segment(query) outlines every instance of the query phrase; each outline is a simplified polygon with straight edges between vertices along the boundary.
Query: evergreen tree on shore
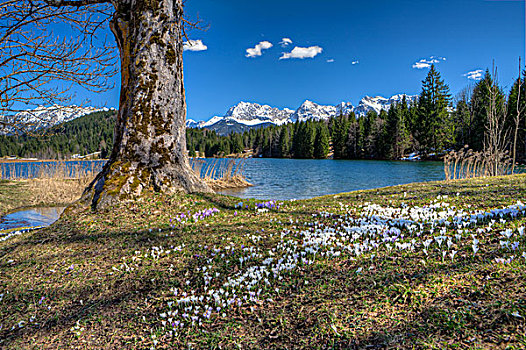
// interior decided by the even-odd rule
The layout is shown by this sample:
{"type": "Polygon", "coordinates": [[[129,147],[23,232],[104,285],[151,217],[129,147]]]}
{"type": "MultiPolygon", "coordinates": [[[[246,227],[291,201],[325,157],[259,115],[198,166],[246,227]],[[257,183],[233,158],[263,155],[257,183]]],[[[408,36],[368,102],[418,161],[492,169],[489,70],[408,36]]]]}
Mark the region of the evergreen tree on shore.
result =
{"type": "MultiPolygon", "coordinates": [[[[332,135],[333,145],[334,159],[342,159],[346,158],[347,154],[347,141],[349,130],[349,118],[342,114],[335,118],[333,125],[333,130],[332,135]]],[[[353,118],[353,116],[350,117],[353,118]]]]}
{"type": "Polygon", "coordinates": [[[314,144],[314,158],[323,159],[327,158],[330,149],[329,144],[328,126],[323,123],[318,127],[314,144]]]}
{"type": "Polygon", "coordinates": [[[299,124],[297,130],[294,134],[294,142],[293,140],[294,148],[293,152],[295,158],[310,159],[314,157],[314,149],[315,131],[313,125],[311,121],[307,121],[299,124]]]}
{"type": "Polygon", "coordinates": [[[472,125],[470,129],[470,136],[467,143],[471,149],[478,151],[482,150],[484,146],[484,137],[488,121],[487,120],[488,110],[490,102],[490,88],[494,83],[489,70],[486,70],[484,77],[478,81],[473,90],[473,93],[470,100],[470,108],[472,115],[472,125]]]}
{"type": "Polygon", "coordinates": [[[279,142],[279,150],[281,158],[285,158],[290,157],[290,135],[289,128],[284,126],[281,130],[279,142]]]}
{"type": "Polygon", "coordinates": [[[424,152],[437,152],[442,150],[453,143],[454,139],[454,127],[449,110],[451,98],[448,85],[441,79],[440,73],[436,70],[433,64],[426,78],[422,83],[422,91],[419,97],[419,101],[417,115],[417,129],[415,135],[424,152]]]}
{"type": "Polygon", "coordinates": [[[512,153],[516,151],[516,160],[520,160],[522,161],[526,160],[526,69],[519,78],[517,78],[512,87],[509,94],[507,112],[508,113],[507,120],[509,121],[511,132],[511,140],[512,144],[511,149],[512,153]]]}

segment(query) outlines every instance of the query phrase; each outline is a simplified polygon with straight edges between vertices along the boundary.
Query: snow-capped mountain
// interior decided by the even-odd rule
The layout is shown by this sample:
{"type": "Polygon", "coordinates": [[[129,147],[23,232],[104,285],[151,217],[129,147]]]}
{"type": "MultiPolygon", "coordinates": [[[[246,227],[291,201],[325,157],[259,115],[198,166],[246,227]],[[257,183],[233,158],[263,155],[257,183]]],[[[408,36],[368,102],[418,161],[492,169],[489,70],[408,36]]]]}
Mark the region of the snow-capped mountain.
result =
{"type": "Polygon", "coordinates": [[[313,120],[319,121],[320,120],[327,120],[332,117],[336,115],[336,106],[326,106],[320,105],[308,100],[306,100],[290,117],[290,122],[313,120]]]}
{"type": "Polygon", "coordinates": [[[218,116],[214,116],[209,120],[205,122],[206,121],[203,121],[199,122],[199,127],[202,128],[209,127],[213,125],[222,120],[223,120],[223,118],[218,116]]]}
{"type": "Polygon", "coordinates": [[[223,118],[241,122],[246,125],[255,125],[267,122],[270,122],[274,124],[280,125],[288,122],[290,115],[293,111],[286,108],[283,110],[266,105],[261,105],[254,103],[241,102],[235,106],[231,107],[223,118]]]}
{"type": "Polygon", "coordinates": [[[290,122],[290,117],[294,111],[288,108],[280,109],[266,105],[262,105],[255,103],[241,102],[230,108],[223,117],[217,116],[212,117],[210,120],[197,122],[192,119],[187,119],[186,123],[187,127],[200,128],[206,128],[214,130],[220,134],[227,134],[233,132],[242,132],[252,128],[266,127],[272,125],[281,125],[290,122]]]}
{"type": "Polygon", "coordinates": [[[342,114],[347,115],[354,111],[353,103],[347,102],[342,102],[336,106],[326,105],[320,105],[308,100],[307,100],[290,116],[290,122],[313,120],[319,121],[322,120],[327,120],[334,117],[338,116],[342,114]]]}
{"type": "Polygon", "coordinates": [[[370,111],[374,111],[379,114],[381,110],[386,110],[387,112],[394,103],[402,103],[404,96],[406,97],[406,102],[408,104],[417,99],[418,95],[412,95],[399,94],[395,95],[388,99],[380,96],[373,97],[365,96],[360,102],[358,106],[354,109],[354,113],[358,116],[366,115],[370,111]]]}
{"type": "Polygon", "coordinates": [[[196,121],[192,119],[187,119],[186,122],[186,127],[189,128],[198,128],[199,126],[199,122],[196,121]]]}
{"type": "Polygon", "coordinates": [[[13,133],[17,130],[34,131],[50,127],[73,120],[82,116],[96,112],[113,110],[113,108],[77,107],[79,106],[63,106],[53,105],[55,106],[48,107],[40,106],[34,109],[20,112],[14,115],[2,117],[8,124],[10,123],[14,125],[13,127],[9,126],[4,130],[0,130],[0,133],[5,134],[13,133]]]}
{"type": "Polygon", "coordinates": [[[242,132],[251,128],[265,127],[271,125],[280,125],[297,121],[316,120],[327,120],[342,114],[347,115],[354,111],[357,117],[364,116],[370,111],[374,111],[378,113],[382,110],[389,110],[392,104],[402,102],[405,95],[407,104],[418,97],[400,94],[392,97],[388,99],[380,96],[374,97],[365,96],[356,108],[349,102],[342,102],[335,106],[327,105],[321,105],[308,100],[304,102],[295,110],[286,108],[280,109],[266,105],[262,105],[255,103],[241,102],[230,108],[223,117],[215,116],[207,121],[197,122],[189,118],[186,123],[187,127],[200,128],[207,128],[213,130],[223,135],[233,132],[242,132]]]}
{"type": "Polygon", "coordinates": [[[340,104],[336,105],[336,116],[343,115],[349,115],[352,111],[353,113],[354,109],[353,105],[349,102],[341,102],[340,104]]]}

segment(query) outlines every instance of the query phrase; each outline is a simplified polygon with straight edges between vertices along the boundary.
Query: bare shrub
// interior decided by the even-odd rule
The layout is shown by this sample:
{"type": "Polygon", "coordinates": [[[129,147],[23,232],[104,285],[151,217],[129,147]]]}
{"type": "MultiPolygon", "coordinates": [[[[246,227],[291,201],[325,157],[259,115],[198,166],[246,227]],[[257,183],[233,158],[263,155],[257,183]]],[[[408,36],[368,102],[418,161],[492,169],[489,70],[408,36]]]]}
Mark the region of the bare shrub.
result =
{"type": "Polygon", "coordinates": [[[465,147],[458,151],[450,151],[444,158],[444,169],[446,180],[464,179],[469,178],[491,176],[499,176],[511,174],[513,169],[513,160],[508,151],[494,151],[496,150],[475,152],[465,147]]]}
{"type": "Polygon", "coordinates": [[[205,160],[195,159],[191,161],[192,169],[213,189],[217,191],[218,190],[229,188],[239,188],[253,186],[246,179],[244,175],[246,160],[245,158],[231,158],[226,162],[222,161],[222,159],[216,159],[210,163],[208,165],[205,160]]]}
{"type": "MultiPolygon", "coordinates": [[[[94,178],[100,169],[98,169],[96,163],[90,162],[88,166],[80,164],[69,165],[65,162],[43,162],[38,166],[24,172],[20,170],[21,167],[15,167],[15,163],[3,163],[7,166],[12,166],[4,175],[9,175],[9,180],[13,181],[22,185],[26,196],[24,206],[53,205],[67,205],[79,199],[84,190],[94,178]]],[[[2,167],[0,167],[0,179],[3,178],[2,167]]]]}

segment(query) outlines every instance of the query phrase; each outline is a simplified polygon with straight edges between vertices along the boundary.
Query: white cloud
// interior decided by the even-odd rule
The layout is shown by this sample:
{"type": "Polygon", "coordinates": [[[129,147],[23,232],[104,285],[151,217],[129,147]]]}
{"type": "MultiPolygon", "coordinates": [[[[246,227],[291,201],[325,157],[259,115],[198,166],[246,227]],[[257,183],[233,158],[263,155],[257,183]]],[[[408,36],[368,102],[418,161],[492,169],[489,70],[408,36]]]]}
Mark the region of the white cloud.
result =
{"type": "Polygon", "coordinates": [[[253,48],[250,48],[246,49],[246,57],[252,58],[263,55],[262,54],[262,50],[268,49],[274,46],[273,45],[273,44],[267,41],[263,41],[259,43],[253,48]]]}
{"type": "Polygon", "coordinates": [[[312,58],[316,56],[322,52],[323,50],[321,47],[317,46],[312,46],[310,47],[294,47],[294,49],[289,53],[283,53],[283,55],[278,59],[284,59],[297,58],[301,59],[308,58],[312,58]]]}
{"type": "Polygon", "coordinates": [[[327,59],[326,62],[328,63],[332,63],[336,61],[333,59],[327,59]]]}
{"type": "Polygon", "coordinates": [[[415,63],[414,63],[412,67],[418,69],[430,68],[431,64],[426,62],[417,62],[415,63]]]}
{"type": "Polygon", "coordinates": [[[202,40],[188,40],[183,43],[183,50],[186,51],[204,51],[208,49],[208,47],[204,44],[203,44],[202,40]]]}
{"type": "Polygon", "coordinates": [[[446,58],[438,56],[432,56],[428,59],[422,59],[412,65],[413,68],[419,69],[430,68],[432,64],[441,63],[439,62],[446,61],[446,58]]]}
{"type": "Polygon", "coordinates": [[[353,61],[350,63],[353,65],[359,64],[359,61],[357,60],[353,61]]]}
{"type": "Polygon", "coordinates": [[[484,71],[481,69],[476,69],[478,70],[471,71],[467,73],[466,73],[462,75],[466,77],[469,79],[477,81],[481,80],[483,76],[484,71]]]}
{"type": "Polygon", "coordinates": [[[282,40],[279,44],[282,46],[280,47],[286,47],[294,42],[289,38],[282,38],[282,40]]]}

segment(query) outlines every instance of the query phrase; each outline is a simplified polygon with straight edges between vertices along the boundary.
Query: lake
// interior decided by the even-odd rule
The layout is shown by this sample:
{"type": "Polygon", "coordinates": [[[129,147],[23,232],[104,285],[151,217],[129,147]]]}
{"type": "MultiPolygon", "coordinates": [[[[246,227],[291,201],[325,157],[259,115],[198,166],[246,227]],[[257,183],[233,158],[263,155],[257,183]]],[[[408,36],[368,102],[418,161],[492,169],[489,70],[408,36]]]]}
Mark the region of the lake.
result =
{"type": "MultiPolygon", "coordinates": [[[[445,180],[443,162],[430,162],[426,161],[418,162],[358,160],[311,160],[250,158],[246,160],[244,174],[248,181],[255,186],[239,190],[226,190],[221,193],[244,198],[271,199],[280,200],[301,199],[356,190],[367,189],[417,182],[445,180]]],[[[214,160],[207,160],[208,163],[214,160]]]]}
{"type": "Polygon", "coordinates": [[[31,227],[48,226],[57,220],[63,212],[64,207],[44,207],[40,208],[35,208],[19,210],[6,215],[0,219],[0,231],[23,227],[31,227]]]}
{"type": "MultiPolygon", "coordinates": [[[[346,160],[307,160],[285,159],[249,158],[244,161],[244,176],[255,186],[238,190],[226,190],[221,193],[244,198],[269,199],[281,200],[313,198],[312,197],[364,189],[368,189],[415,182],[441,180],[445,179],[442,162],[414,162],[392,161],[346,160]]],[[[35,176],[39,173],[42,166],[52,167],[54,162],[21,162],[19,163],[0,163],[3,178],[25,178],[35,176]]],[[[67,171],[78,172],[78,168],[88,170],[102,168],[104,161],[69,161],[63,163],[67,171]]],[[[216,164],[216,170],[227,163],[229,159],[205,159],[202,172],[206,171],[207,166],[216,164]]]]}

